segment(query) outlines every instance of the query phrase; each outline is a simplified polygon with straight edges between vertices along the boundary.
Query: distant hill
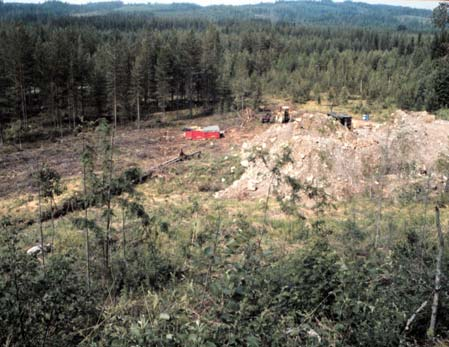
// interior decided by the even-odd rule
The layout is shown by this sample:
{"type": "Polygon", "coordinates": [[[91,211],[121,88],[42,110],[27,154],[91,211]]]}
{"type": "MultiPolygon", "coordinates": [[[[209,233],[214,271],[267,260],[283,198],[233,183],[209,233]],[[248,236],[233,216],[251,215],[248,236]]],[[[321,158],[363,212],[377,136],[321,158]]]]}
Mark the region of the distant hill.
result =
{"type": "Polygon", "coordinates": [[[275,3],[263,3],[255,5],[225,6],[227,5],[202,6],[187,3],[167,4],[125,4],[120,1],[91,3],[84,5],[76,5],[55,1],[38,4],[8,3],[0,5],[0,17],[4,20],[29,20],[65,16],[105,15],[111,13],[138,13],[161,17],[194,18],[216,21],[225,20],[252,20],[257,19],[275,22],[286,22],[302,24],[314,24],[334,26],[340,26],[375,27],[409,29],[416,31],[431,29],[430,19],[431,11],[422,9],[385,5],[372,5],[364,3],[352,2],[335,3],[329,0],[322,1],[279,1],[275,3]]]}

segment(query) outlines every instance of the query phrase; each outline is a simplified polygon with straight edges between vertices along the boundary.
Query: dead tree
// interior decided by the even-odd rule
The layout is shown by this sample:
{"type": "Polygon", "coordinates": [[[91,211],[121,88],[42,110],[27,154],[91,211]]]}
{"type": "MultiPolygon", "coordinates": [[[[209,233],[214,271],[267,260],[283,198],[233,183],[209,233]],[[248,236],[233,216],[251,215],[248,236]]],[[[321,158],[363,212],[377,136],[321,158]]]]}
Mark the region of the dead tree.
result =
{"type": "Polygon", "coordinates": [[[442,273],[441,266],[443,254],[444,244],[444,240],[441,226],[440,217],[440,209],[437,205],[435,209],[436,213],[436,224],[438,236],[438,250],[436,262],[436,268],[434,288],[434,293],[432,305],[431,310],[431,318],[429,328],[427,332],[428,337],[434,337],[435,333],[435,329],[438,310],[439,300],[439,293],[441,289],[441,279],[442,273]]]}
{"type": "Polygon", "coordinates": [[[426,299],[421,305],[412,315],[407,321],[406,326],[404,330],[406,332],[408,332],[410,329],[411,325],[416,318],[419,313],[427,306],[428,302],[426,299]]]}

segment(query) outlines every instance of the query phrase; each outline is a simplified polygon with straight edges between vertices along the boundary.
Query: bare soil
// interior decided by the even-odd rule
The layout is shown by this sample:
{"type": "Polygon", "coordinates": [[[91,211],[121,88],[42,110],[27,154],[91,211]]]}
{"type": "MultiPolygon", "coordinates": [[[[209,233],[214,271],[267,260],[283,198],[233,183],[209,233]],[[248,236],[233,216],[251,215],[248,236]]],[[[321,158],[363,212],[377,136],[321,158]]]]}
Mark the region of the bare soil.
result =
{"type": "MultiPolygon", "coordinates": [[[[253,122],[241,128],[241,120],[238,116],[226,115],[215,115],[217,116],[199,118],[189,121],[176,121],[163,128],[151,128],[149,123],[143,124],[140,130],[130,127],[118,128],[116,135],[116,152],[115,169],[119,172],[130,167],[138,167],[146,171],[159,164],[178,155],[182,149],[186,154],[200,150],[204,152],[221,153],[227,153],[233,148],[239,148],[242,143],[252,138],[261,128],[257,122],[253,122]],[[189,125],[205,126],[218,124],[225,133],[225,137],[219,140],[211,141],[190,141],[185,139],[182,128],[189,125]]],[[[11,146],[0,147],[0,199],[33,192],[32,179],[32,174],[38,167],[44,163],[58,171],[65,180],[70,180],[79,178],[81,174],[80,157],[82,146],[82,135],[95,141],[95,132],[89,132],[76,136],[67,136],[56,142],[47,141],[31,145],[25,144],[22,152],[11,146]]]]}

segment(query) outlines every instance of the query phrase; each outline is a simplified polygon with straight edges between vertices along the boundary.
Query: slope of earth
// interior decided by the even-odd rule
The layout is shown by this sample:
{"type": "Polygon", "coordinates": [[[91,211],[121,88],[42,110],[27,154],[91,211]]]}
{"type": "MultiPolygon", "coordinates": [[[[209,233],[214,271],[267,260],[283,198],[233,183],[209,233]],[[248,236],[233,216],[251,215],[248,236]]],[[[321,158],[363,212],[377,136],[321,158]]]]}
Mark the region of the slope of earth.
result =
{"type": "Polygon", "coordinates": [[[305,113],[297,117],[294,122],[283,125],[272,125],[264,132],[242,146],[242,166],[246,167],[246,171],[239,180],[223,191],[217,193],[217,197],[234,198],[258,198],[267,195],[271,185],[272,169],[276,161],[282,154],[283,149],[287,147],[291,149],[292,162],[284,166],[281,171],[283,175],[294,177],[315,187],[322,188],[329,194],[337,199],[342,199],[350,195],[363,193],[380,186],[387,195],[404,184],[426,179],[430,173],[434,187],[445,180],[434,172],[435,164],[440,155],[449,153],[449,122],[435,119],[435,117],[424,112],[418,113],[409,113],[398,111],[391,115],[392,122],[378,124],[367,122],[355,121],[354,129],[350,131],[323,113],[305,113]],[[265,162],[261,158],[261,153],[266,157],[265,162]]]}

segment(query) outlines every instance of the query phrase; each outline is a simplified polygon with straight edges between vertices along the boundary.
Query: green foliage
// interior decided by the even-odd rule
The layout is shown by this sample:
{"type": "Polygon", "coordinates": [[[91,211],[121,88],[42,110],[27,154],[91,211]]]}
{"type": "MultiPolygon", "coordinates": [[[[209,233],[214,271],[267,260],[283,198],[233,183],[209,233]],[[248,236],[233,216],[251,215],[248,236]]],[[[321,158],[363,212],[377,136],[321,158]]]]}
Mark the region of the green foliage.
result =
{"type": "Polygon", "coordinates": [[[35,182],[39,189],[41,197],[45,199],[54,199],[54,197],[62,194],[64,188],[61,184],[61,177],[58,172],[53,169],[49,168],[45,163],[35,174],[35,182]]]}
{"type": "MultiPolygon", "coordinates": [[[[97,305],[89,302],[92,297],[85,293],[76,271],[79,261],[68,255],[49,256],[45,274],[35,258],[25,256],[17,245],[19,238],[12,233],[1,243],[2,277],[2,301],[14,299],[14,277],[10,273],[17,270],[21,290],[32,300],[44,289],[49,301],[43,301],[55,311],[65,324],[74,320],[74,331],[64,328],[58,320],[50,320],[53,328],[47,338],[50,345],[59,339],[71,347],[83,339],[75,332],[92,325],[87,331],[82,346],[133,346],[140,345],[169,346],[238,346],[243,345],[266,346],[328,345],[357,346],[397,346],[400,342],[411,346],[423,343],[428,328],[429,306],[417,315],[408,332],[404,331],[406,321],[425,300],[430,300],[433,290],[435,242],[423,231],[425,221],[413,217],[403,229],[398,220],[390,219],[388,249],[373,250],[369,245],[369,233],[364,225],[371,223],[355,216],[332,225],[322,220],[311,221],[307,227],[307,237],[292,240],[303,240],[285,254],[276,250],[274,245],[264,243],[258,228],[242,212],[227,219],[220,205],[207,211],[197,199],[177,212],[173,207],[150,213],[137,201],[124,199],[120,203],[126,212],[127,256],[122,256],[119,242],[111,248],[111,284],[107,296],[115,299],[112,306],[100,300],[96,303],[104,306],[100,325],[93,325],[97,305]],[[183,238],[184,219],[192,215],[203,220],[195,234],[188,232],[183,238]],[[176,258],[170,249],[174,246],[173,252],[183,253],[176,258]],[[178,222],[183,228],[175,229],[178,222]],[[188,251],[180,252],[186,246],[188,251]]],[[[19,330],[19,317],[12,315],[13,310],[0,310],[0,317],[8,323],[2,336],[12,336],[20,341],[28,341],[29,335],[22,337],[19,330]]],[[[446,289],[442,289],[437,333],[444,337],[449,309],[446,289]]],[[[47,323],[42,307],[33,304],[26,314],[47,323]]],[[[292,225],[272,223],[272,231],[281,233],[292,225]]],[[[304,189],[300,182],[290,181],[292,192],[304,189]]],[[[84,229],[86,221],[82,218],[73,221],[77,228],[84,229]]],[[[100,283],[101,265],[98,272],[93,271],[93,283],[100,283]]],[[[4,218],[3,229],[13,230],[11,223],[4,218]]],[[[94,232],[98,226],[90,219],[87,227],[94,232]]],[[[289,162],[287,150],[278,162],[289,162]]],[[[97,258],[101,248],[93,247],[93,259],[97,258]]],[[[38,337],[42,326],[33,326],[38,337]]],[[[449,267],[445,261],[443,273],[448,273],[449,267]]],[[[120,234],[111,228],[112,235],[120,234]]]]}
{"type": "Polygon", "coordinates": [[[440,3],[433,11],[432,17],[432,21],[435,27],[437,27],[439,30],[444,31],[448,25],[449,23],[449,8],[448,4],[444,3],[440,3]]]}
{"type": "Polygon", "coordinates": [[[438,110],[435,114],[439,119],[446,120],[448,121],[449,119],[449,108],[445,108],[447,109],[442,109],[438,110]]]}
{"type": "Polygon", "coordinates": [[[145,292],[151,289],[159,290],[165,288],[172,279],[180,275],[180,269],[166,257],[158,251],[155,245],[140,247],[136,245],[139,240],[131,240],[132,247],[127,253],[126,262],[121,258],[116,258],[112,259],[112,273],[114,277],[112,292],[116,295],[127,292],[145,292]]]}
{"type": "Polygon", "coordinates": [[[436,110],[439,108],[449,108],[449,69],[446,59],[438,64],[435,68],[433,80],[433,91],[432,98],[429,102],[429,108],[432,110],[436,110]]]}
{"type": "Polygon", "coordinates": [[[24,128],[21,120],[17,120],[9,124],[9,127],[5,129],[4,136],[6,141],[10,141],[17,145],[21,148],[22,144],[22,138],[24,134],[24,128]]]}
{"type": "MultiPolygon", "coordinates": [[[[394,346],[405,339],[424,339],[426,320],[420,316],[415,322],[409,336],[403,336],[404,323],[411,314],[432,292],[431,285],[426,286],[419,283],[431,283],[431,257],[424,260],[424,267],[409,260],[419,256],[416,242],[409,241],[395,249],[391,261],[379,267],[381,260],[375,257],[365,260],[346,261],[334,252],[327,241],[313,241],[308,248],[278,261],[270,260],[257,251],[257,246],[251,251],[246,237],[237,237],[227,248],[230,261],[223,276],[211,283],[211,288],[208,294],[209,307],[197,321],[186,314],[186,308],[173,306],[169,311],[158,311],[169,302],[154,305],[156,312],[141,317],[139,321],[133,320],[125,326],[116,321],[113,326],[121,332],[120,337],[107,330],[102,334],[104,340],[109,335],[109,341],[115,341],[125,345],[131,344],[139,339],[148,344],[171,346],[178,346],[188,342],[196,346],[243,345],[295,346],[299,342],[305,346],[331,345],[337,341],[345,346],[365,345],[380,346],[394,346]],[[236,261],[235,255],[241,252],[247,255],[240,261],[236,261]]],[[[181,294],[175,291],[167,296],[181,294]]],[[[179,299],[179,303],[186,299],[179,299]]]]}
{"type": "Polygon", "coordinates": [[[75,345],[83,339],[82,330],[95,323],[98,313],[95,299],[84,290],[76,270],[75,259],[69,256],[54,256],[48,259],[44,272],[38,261],[23,252],[18,246],[19,236],[7,220],[3,218],[1,229],[0,252],[0,322],[0,341],[2,345],[17,346],[25,346],[35,344],[51,346],[57,346],[63,343],[67,345],[75,345]]]}

